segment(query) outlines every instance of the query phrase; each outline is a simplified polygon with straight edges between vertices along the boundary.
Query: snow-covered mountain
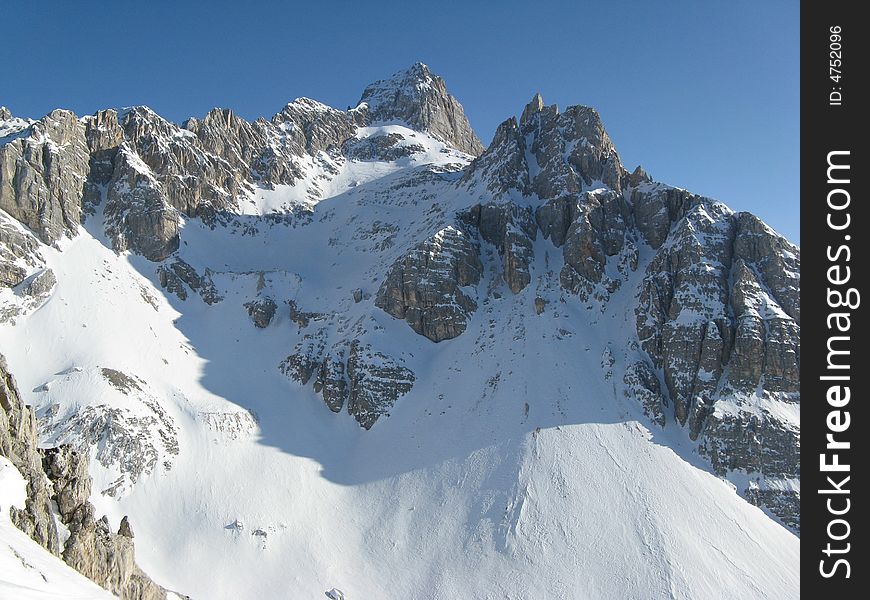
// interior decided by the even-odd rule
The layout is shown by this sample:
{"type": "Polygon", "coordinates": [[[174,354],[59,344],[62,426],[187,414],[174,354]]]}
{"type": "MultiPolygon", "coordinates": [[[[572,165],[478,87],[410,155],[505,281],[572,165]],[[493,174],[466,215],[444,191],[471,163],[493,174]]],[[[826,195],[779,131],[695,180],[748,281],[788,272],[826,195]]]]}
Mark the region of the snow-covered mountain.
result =
{"type": "MultiPolygon", "coordinates": [[[[594,108],[546,106],[540,95],[500,126],[485,150],[443,80],[421,63],[366,88],[357,106],[344,112],[305,98],[292,101],[270,120],[246,121],[224,108],[176,126],[145,107],[102,111],[84,118],[60,109],[35,122],[0,111],[0,345],[23,401],[33,406],[43,457],[75,450],[90,459],[92,514],[107,514],[106,531],[115,539],[134,527],[137,563],[161,587],[199,598],[577,598],[790,598],[799,594],[799,250],[749,213],[735,213],[721,203],[652,180],[641,168],[627,171],[594,108]]],[[[46,499],[60,485],[47,474],[15,464],[46,499]]],[[[146,597],[135,591],[99,582],[122,597],[146,597]]]]}

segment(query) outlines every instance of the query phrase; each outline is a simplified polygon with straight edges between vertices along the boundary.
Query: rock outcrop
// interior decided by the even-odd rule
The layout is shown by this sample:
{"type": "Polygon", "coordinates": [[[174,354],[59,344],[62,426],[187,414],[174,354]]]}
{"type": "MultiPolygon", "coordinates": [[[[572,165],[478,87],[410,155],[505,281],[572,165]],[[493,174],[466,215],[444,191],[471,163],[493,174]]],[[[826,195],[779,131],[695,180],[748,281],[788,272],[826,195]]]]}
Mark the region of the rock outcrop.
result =
{"type": "Polygon", "coordinates": [[[136,564],[129,521],[125,516],[117,533],[113,533],[105,516],[95,520],[93,506],[89,501],[91,482],[87,467],[87,457],[67,446],[63,446],[44,451],[43,467],[53,485],[59,516],[68,528],[70,536],[63,548],[62,557],[65,562],[90,579],[123,599],[160,600],[166,598],[166,590],[154,583],[136,564]]]}
{"type": "Polygon", "coordinates": [[[348,412],[366,429],[370,429],[379,418],[385,415],[389,416],[389,411],[398,399],[412,389],[415,379],[414,373],[403,365],[395,358],[375,349],[369,344],[354,340],[350,345],[346,370],[348,381],[348,412]]]}
{"type": "Polygon", "coordinates": [[[0,208],[32,230],[45,244],[51,244],[65,234],[76,234],[81,215],[81,199],[89,168],[89,154],[84,128],[72,112],[64,110],[54,110],[43,118],[0,140],[0,208]]]}
{"type": "Polygon", "coordinates": [[[440,231],[394,263],[376,295],[375,305],[396,318],[405,319],[414,331],[436,342],[454,338],[465,330],[468,320],[477,307],[474,291],[465,289],[476,285],[480,280],[482,269],[475,241],[460,228],[449,226],[440,231]]]}
{"type": "Polygon", "coordinates": [[[391,134],[370,136],[359,140],[354,138],[345,142],[343,152],[349,159],[361,161],[375,161],[392,162],[426,150],[421,144],[409,143],[403,135],[398,133],[389,133],[391,134]]]}
{"type": "Polygon", "coordinates": [[[188,290],[199,295],[205,303],[210,305],[215,304],[223,300],[212,279],[212,272],[208,269],[201,275],[189,264],[176,256],[171,262],[167,262],[157,268],[157,274],[159,285],[182,300],[188,299],[188,290]]]}
{"type": "Polygon", "coordinates": [[[42,468],[42,457],[38,446],[37,421],[34,413],[31,408],[23,403],[14,379],[7,366],[4,357],[0,354],[0,454],[8,458],[27,481],[27,498],[24,510],[11,509],[12,520],[20,529],[53,554],[60,552],[58,531],[52,514],[51,505],[53,489],[42,468]]]}
{"type": "Polygon", "coordinates": [[[653,369],[645,362],[635,362],[626,369],[623,380],[625,386],[624,395],[628,398],[633,398],[641,403],[644,414],[652,421],[661,427],[666,425],[666,415],[665,410],[668,405],[667,399],[662,393],[658,377],[653,369]]]}
{"type": "Polygon", "coordinates": [[[129,146],[125,143],[119,152],[116,161],[116,168],[107,190],[106,221],[106,231],[113,243],[113,248],[119,252],[130,250],[152,261],[163,261],[179,248],[180,211],[166,202],[162,187],[154,175],[129,146]]]}
{"type": "Polygon", "coordinates": [[[13,293],[11,301],[0,303],[0,323],[10,322],[14,323],[17,317],[31,312],[43,304],[50,296],[57,281],[55,273],[46,267],[40,248],[42,244],[31,232],[15,220],[0,212],[0,289],[11,288],[13,293]]]}
{"type": "Polygon", "coordinates": [[[277,309],[277,304],[272,298],[262,298],[250,301],[244,304],[249,316],[256,327],[262,329],[268,327],[272,320],[277,309]]]}
{"type": "Polygon", "coordinates": [[[372,345],[357,339],[338,342],[327,350],[323,329],[318,334],[312,335],[297,346],[293,354],[282,362],[280,368],[286,375],[304,385],[315,375],[314,391],[320,394],[329,409],[337,413],[346,405],[347,411],[364,429],[370,429],[381,416],[387,415],[397,400],[412,389],[416,378],[413,371],[404,366],[402,360],[375,349],[372,345]]]}
{"type": "Polygon", "coordinates": [[[112,533],[106,516],[95,520],[94,508],[90,501],[91,479],[88,473],[88,457],[69,446],[39,449],[35,414],[31,408],[23,404],[14,380],[7,367],[4,358],[0,355],[0,454],[9,458],[27,482],[27,497],[25,510],[12,509],[11,515],[14,523],[50,552],[61,556],[65,562],[123,600],[157,600],[166,598],[167,591],[152,581],[136,564],[129,520],[125,518],[118,533],[112,533]],[[61,547],[52,504],[57,508],[57,518],[68,530],[69,536],[61,547]]]}

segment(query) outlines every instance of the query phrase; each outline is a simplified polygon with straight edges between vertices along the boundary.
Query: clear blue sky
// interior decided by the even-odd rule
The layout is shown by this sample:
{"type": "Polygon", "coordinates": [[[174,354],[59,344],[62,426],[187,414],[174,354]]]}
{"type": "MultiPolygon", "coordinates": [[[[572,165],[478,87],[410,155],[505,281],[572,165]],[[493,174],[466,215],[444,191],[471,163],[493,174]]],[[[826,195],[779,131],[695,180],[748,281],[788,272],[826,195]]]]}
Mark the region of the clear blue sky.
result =
{"type": "Polygon", "coordinates": [[[799,242],[799,2],[795,0],[711,2],[694,0],[648,1],[424,2],[238,1],[108,1],[0,0],[0,65],[0,102],[17,115],[38,117],[59,106],[85,115],[103,107],[146,104],[177,123],[217,106],[231,107],[245,117],[271,116],[293,97],[308,96],[340,108],[355,104],[364,86],[420,59],[445,78],[451,92],[460,100],[480,137],[487,144],[499,122],[519,112],[537,90],[549,105],[589,104],[598,108],[627,168],[641,163],[655,179],[718,198],[738,210],[751,210],[793,241],[799,242]]]}

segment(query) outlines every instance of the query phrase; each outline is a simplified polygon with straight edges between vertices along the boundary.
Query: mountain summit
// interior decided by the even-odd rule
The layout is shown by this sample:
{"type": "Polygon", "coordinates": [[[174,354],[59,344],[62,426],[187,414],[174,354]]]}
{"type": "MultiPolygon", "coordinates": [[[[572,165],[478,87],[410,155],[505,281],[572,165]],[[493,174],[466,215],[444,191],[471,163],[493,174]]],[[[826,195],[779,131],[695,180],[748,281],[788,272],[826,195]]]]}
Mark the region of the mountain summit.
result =
{"type": "Polygon", "coordinates": [[[290,102],[271,118],[247,122],[225,107],[176,125],[143,106],[79,116],[60,108],[34,122],[0,111],[0,346],[9,363],[0,370],[0,441],[5,481],[29,481],[28,506],[13,519],[47,550],[127,600],[169,596],[168,588],[199,598],[343,597],[348,598],[777,598],[797,596],[800,517],[800,250],[754,216],[624,167],[598,113],[592,107],[547,105],[540,94],[501,125],[485,151],[441,79],[421,64],[367,87],[358,106],[342,111],[304,97],[290,102]],[[100,559],[120,547],[124,566],[100,559]]]}
{"type": "Polygon", "coordinates": [[[419,62],[406,69],[398,72],[388,79],[377,81],[365,88],[358,106],[366,105],[369,122],[383,122],[400,121],[415,129],[427,132],[451,145],[455,148],[473,156],[481,154],[483,147],[467,119],[460,103],[448,93],[444,80],[431,72],[425,64],[419,62]]]}

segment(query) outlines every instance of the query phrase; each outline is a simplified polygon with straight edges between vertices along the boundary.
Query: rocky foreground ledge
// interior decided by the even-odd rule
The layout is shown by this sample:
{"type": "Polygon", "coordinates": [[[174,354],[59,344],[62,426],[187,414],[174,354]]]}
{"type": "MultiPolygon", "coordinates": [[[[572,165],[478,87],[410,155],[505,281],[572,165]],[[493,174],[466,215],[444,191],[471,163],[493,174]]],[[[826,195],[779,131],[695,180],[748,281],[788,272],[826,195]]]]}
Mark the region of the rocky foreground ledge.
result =
{"type": "Polygon", "coordinates": [[[13,507],[9,509],[13,523],[47,550],[96,583],[124,600],[164,600],[169,592],[156,583],[137,566],[135,559],[132,527],[126,516],[122,519],[117,532],[113,533],[107,517],[95,518],[95,507],[88,501],[91,491],[91,478],[88,472],[88,457],[69,447],[39,448],[36,417],[31,407],[23,403],[14,378],[7,368],[5,358],[0,354],[0,454],[10,460],[27,482],[27,498],[24,510],[13,507]],[[57,522],[70,533],[66,540],[62,540],[57,522]],[[53,515],[52,502],[57,506],[57,513],[53,515]]]}

